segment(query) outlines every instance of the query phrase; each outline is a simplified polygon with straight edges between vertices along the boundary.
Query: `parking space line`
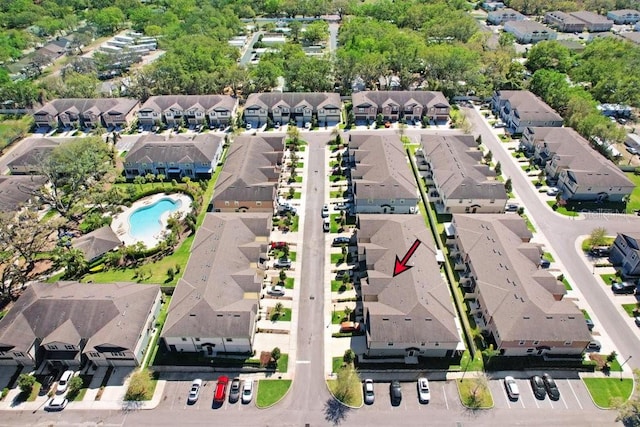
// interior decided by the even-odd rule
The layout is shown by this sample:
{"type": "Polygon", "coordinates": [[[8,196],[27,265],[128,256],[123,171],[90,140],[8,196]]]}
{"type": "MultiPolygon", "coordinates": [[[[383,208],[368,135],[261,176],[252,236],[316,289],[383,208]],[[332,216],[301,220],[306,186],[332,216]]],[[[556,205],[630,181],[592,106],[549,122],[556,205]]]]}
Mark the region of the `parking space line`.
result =
{"type": "Polygon", "coordinates": [[[447,410],[449,410],[448,399],[447,400],[446,385],[447,384],[445,381],[445,387],[444,385],[442,390],[443,390],[445,405],[447,410]]]}
{"type": "Polygon", "coordinates": [[[509,409],[511,409],[510,399],[509,398],[507,394],[505,389],[505,385],[504,381],[501,380],[500,382],[501,386],[500,388],[502,392],[503,397],[504,397],[506,402],[509,409]]]}
{"type": "Polygon", "coordinates": [[[570,381],[567,378],[567,382],[577,402],[579,407],[582,411],[583,408],[578,397],[573,388],[571,385],[570,381]]]}
{"type": "Polygon", "coordinates": [[[560,397],[562,401],[565,406],[566,409],[568,409],[568,405],[567,405],[565,400],[562,394],[561,393],[560,397]]]}

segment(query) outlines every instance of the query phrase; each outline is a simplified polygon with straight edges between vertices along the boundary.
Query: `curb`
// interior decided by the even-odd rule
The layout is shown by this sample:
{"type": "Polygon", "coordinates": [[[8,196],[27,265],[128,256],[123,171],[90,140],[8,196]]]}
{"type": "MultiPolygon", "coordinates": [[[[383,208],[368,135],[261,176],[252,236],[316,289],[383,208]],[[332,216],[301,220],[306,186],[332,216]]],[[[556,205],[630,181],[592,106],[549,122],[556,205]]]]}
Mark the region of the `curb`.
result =
{"type": "MultiPolygon", "coordinates": [[[[255,404],[256,408],[263,410],[264,409],[268,409],[278,404],[288,395],[292,388],[293,383],[293,379],[285,379],[284,381],[290,381],[289,387],[282,397],[275,402],[270,405],[266,406],[258,406],[257,401],[257,396],[259,391],[260,381],[272,381],[274,380],[262,379],[257,381],[256,392],[256,399],[255,404]]],[[[277,380],[279,381],[283,381],[284,380],[277,380]]]]}

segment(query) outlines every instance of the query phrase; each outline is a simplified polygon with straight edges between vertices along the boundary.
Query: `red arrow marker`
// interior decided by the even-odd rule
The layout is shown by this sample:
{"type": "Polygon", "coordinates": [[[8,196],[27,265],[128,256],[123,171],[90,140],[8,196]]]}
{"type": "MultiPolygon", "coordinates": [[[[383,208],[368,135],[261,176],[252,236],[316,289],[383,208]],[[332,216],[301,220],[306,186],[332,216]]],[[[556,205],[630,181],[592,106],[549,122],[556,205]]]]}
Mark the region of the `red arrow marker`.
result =
{"type": "Polygon", "coordinates": [[[414,266],[407,266],[406,264],[410,258],[414,253],[422,242],[417,238],[401,261],[396,254],[396,256],[394,269],[393,276],[394,277],[413,267],[414,266]]]}

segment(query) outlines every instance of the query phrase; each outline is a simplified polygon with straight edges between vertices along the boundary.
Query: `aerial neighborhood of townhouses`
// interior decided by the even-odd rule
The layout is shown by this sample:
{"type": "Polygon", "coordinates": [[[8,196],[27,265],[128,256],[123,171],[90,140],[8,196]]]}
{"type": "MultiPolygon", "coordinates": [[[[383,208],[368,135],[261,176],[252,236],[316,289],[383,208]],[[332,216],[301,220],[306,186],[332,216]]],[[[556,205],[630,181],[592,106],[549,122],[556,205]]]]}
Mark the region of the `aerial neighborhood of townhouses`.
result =
{"type": "Polygon", "coordinates": [[[640,14],[637,2],[470,2],[456,5],[435,1],[210,1],[67,2],[54,0],[52,4],[0,4],[0,207],[0,406],[2,425],[100,423],[107,415],[120,425],[210,423],[254,425],[424,425],[426,417],[439,425],[535,423],[542,419],[554,425],[639,425],[636,366],[640,366],[640,93],[640,14]]]}

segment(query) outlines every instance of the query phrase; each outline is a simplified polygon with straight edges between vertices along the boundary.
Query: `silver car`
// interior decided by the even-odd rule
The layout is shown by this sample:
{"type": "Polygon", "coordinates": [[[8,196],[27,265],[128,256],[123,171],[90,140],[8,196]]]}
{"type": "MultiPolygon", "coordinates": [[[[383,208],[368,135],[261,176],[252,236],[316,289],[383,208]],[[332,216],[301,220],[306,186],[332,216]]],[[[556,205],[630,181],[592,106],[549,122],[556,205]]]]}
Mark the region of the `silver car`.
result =
{"type": "Polygon", "coordinates": [[[372,379],[365,379],[363,385],[364,403],[368,405],[369,405],[373,404],[375,399],[373,381],[372,379]]]}
{"type": "Polygon", "coordinates": [[[253,380],[249,379],[248,379],[244,381],[242,389],[242,395],[241,399],[243,404],[247,404],[251,402],[253,395],[253,380]]]}
{"type": "Polygon", "coordinates": [[[198,399],[199,397],[199,393],[203,382],[202,379],[194,379],[192,382],[191,387],[189,393],[187,402],[191,404],[195,403],[198,399]]]}
{"type": "Polygon", "coordinates": [[[430,392],[428,380],[424,377],[420,377],[417,381],[417,387],[419,402],[422,403],[429,403],[430,399],[430,392]]]}

